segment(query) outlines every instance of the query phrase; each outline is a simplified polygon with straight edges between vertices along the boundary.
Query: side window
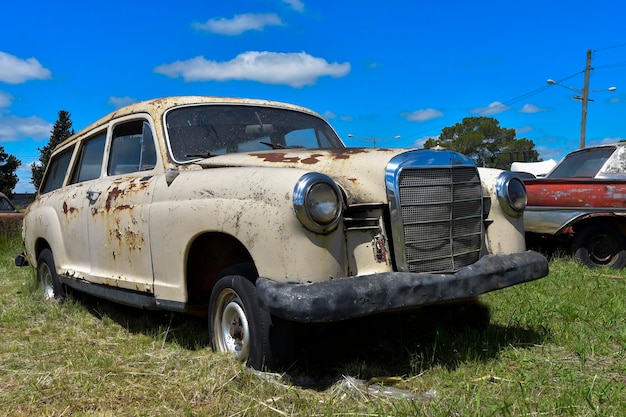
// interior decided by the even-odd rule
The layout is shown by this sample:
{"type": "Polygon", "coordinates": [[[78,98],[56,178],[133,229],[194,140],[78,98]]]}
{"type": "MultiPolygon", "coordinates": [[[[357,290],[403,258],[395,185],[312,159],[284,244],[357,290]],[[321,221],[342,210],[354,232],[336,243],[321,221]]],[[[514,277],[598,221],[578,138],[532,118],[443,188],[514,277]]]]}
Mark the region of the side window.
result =
{"type": "Polygon", "coordinates": [[[0,212],[14,212],[15,210],[11,204],[4,196],[0,196],[0,212]]]}
{"type": "Polygon", "coordinates": [[[154,168],[156,164],[156,151],[152,132],[149,124],[145,121],[134,121],[127,123],[121,124],[115,127],[113,133],[108,169],[108,175],[117,175],[135,172],[150,170],[154,168]]]}
{"type": "Polygon", "coordinates": [[[54,156],[50,159],[44,180],[43,179],[40,191],[42,193],[46,193],[52,191],[61,187],[69,165],[74,148],[72,147],[54,156]]]}
{"type": "Polygon", "coordinates": [[[72,184],[99,178],[101,171],[106,136],[105,132],[99,135],[83,142],[70,183],[72,184]]]}

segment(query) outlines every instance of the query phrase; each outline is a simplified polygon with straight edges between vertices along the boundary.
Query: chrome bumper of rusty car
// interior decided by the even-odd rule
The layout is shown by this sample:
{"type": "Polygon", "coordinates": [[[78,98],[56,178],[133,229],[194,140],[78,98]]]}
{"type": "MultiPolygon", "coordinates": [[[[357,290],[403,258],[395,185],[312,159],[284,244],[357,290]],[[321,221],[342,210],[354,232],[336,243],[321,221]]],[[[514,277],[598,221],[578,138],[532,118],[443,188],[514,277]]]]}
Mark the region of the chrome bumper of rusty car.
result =
{"type": "Polygon", "coordinates": [[[256,281],[258,298],[262,307],[273,315],[297,322],[326,322],[352,318],[385,312],[414,309],[418,307],[457,300],[471,299],[485,293],[541,278],[548,274],[548,263],[545,257],[537,252],[527,251],[522,253],[499,255],[487,255],[475,263],[451,274],[437,273],[424,273],[392,272],[328,280],[319,283],[301,284],[280,283],[261,277],[256,281]]]}

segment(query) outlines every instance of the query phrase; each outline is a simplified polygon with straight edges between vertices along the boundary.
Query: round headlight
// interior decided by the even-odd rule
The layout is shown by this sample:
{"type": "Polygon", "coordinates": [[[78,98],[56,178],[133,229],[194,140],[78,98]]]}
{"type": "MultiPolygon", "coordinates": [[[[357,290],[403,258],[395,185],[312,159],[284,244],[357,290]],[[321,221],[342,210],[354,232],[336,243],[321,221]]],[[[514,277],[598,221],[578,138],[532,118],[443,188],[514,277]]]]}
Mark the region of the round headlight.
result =
{"type": "Polygon", "coordinates": [[[296,215],[300,222],[308,229],[317,233],[326,233],[335,229],[341,216],[342,208],[341,192],[335,182],[325,175],[318,173],[307,173],[299,180],[294,189],[293,202],[296,215]]]}
{"type": "Polygon", "coordinates": [[[525,186],[522,180],[515,174],[511,172],[505,171],[500,174],[496,182],[496,191],[499,202],[503,210],[508,214],[512,216],[519,217],[523,212],[526,207],[527,201],[527,195],[525,186]]]}
{"type": "Polygon", "coordinates": [[[330,186],[330,184],[323,182],[318,182],[311,186],[306,199],[307,209],[310,214],[312,219],[317,223],[324,225],[332,223],[336,218],[340,207],[337,195],[334,188],[330,186]]]}

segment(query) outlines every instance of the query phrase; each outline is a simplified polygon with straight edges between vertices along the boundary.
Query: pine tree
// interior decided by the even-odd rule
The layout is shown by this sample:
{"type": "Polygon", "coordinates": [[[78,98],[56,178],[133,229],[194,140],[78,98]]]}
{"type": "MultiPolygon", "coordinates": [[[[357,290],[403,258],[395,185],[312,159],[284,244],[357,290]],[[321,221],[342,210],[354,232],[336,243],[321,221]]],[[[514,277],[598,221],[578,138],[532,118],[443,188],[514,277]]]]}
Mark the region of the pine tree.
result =
{"type": "Polygon", "coordinates": [[[38,190],[41,184],[48,162],[53,151],[57,145],[74,134],[74,130],[70,118],[70,113],[64,110],[60,110],[58,113],[58,118],[53,127],[49,141],[44,147],[37,149],[40,151],[39,164],[32,164],[32,178],[31,182],[35,187],[38,190]]]}
{"type": "Polygon", "coordinates": [[[16,173],[17,168],[21,165],[21,161],[17,159],[14,155],[6,153],[4,147],[0,146],[0,192],[6,194],[9,198],[13,198],[13,191],[18,181],[18,177],[16,173]]]}

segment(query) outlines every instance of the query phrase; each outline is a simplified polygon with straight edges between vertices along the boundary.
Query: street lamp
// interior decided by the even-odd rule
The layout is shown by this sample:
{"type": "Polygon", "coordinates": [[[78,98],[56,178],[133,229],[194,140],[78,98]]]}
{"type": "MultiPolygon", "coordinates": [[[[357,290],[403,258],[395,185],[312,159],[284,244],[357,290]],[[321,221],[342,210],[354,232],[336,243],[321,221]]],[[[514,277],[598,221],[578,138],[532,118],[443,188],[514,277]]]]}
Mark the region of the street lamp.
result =
{"type": "MultiPolygon", "coordinates": [[[[373,148],[376,148],[376,144],[377,140],[379,141],[383,140],[387,140],[387,138],[362,138],[352,134],[350,134],[346,135],[350,138],[354,138],[373,142],[373,148]]],[[[397,135],[392,139],[399,139],[402,137],[398,135],[397,135]]]]}
{"type": "Polygon", "coordinates": [[[594,101],[588,98],[589,93],[603,91],[615,91],[616,87],[613,86],[603,90],[589,90],[589,82],[591,67],[591,59],[592,51],[588,49],[586,63],[584,85],[582,89],[565,86],[551,79],[546,80],[549,85],[557,85],[576,92],[580,94],[573,97],[574,99],[581,100],[582,104],[581,126],[579,148],[585,148],[586,132],[586,125],[587,107],[588,101],[594,101]]]}

